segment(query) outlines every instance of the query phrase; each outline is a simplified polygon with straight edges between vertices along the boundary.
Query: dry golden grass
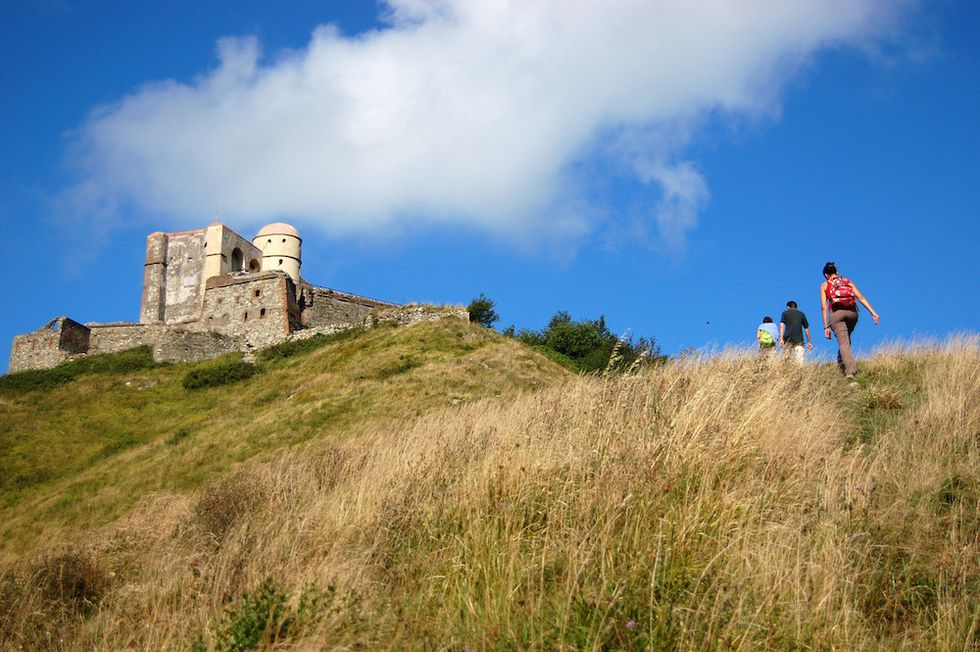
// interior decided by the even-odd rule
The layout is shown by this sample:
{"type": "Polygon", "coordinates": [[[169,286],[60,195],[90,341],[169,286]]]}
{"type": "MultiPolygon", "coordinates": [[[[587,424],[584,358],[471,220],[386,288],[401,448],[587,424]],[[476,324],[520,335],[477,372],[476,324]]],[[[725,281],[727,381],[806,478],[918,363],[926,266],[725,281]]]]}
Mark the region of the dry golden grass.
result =
{"type": "Polygon", "coordinates": [[[621,377],[577,377],[539,391],[439,408],[417,417],[399,417],[346,440],[310,441],[189,494],[151,494],[116,523],[87,532],[86,572],[107,581],[85,602],[39,590],[60,550],[53,542],[9,565],[0,587],[0,644],[29,648],[49,641],[66,649],[416,649],[922,649],[971,650],[980,646],[980,348],[977,337],[961,337],[943,345],[885,352],[864,363],[860,387],[850,389],[831,367],[770,366],[735,356],[673,363],[621,377]]]}

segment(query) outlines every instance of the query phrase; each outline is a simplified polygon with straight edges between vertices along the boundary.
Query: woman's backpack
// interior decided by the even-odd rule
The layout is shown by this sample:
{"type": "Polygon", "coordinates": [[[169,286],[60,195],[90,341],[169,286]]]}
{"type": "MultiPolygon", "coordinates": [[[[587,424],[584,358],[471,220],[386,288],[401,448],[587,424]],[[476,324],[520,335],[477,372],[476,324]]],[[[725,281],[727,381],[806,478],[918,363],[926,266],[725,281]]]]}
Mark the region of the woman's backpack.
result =
{"type": "Polygon", "coordinates": [[[855,308],[857,303],[853,285],[849,279],[839,276],[827,281],[826,292],[831,309],[851,309],[855,308]]]}
{"type": "Polygon", "coordinates": [[[774,339],[770,333],[766,330],[760,328],[759,342],[762,347],[770,347],[775,345],[774,339]]]}

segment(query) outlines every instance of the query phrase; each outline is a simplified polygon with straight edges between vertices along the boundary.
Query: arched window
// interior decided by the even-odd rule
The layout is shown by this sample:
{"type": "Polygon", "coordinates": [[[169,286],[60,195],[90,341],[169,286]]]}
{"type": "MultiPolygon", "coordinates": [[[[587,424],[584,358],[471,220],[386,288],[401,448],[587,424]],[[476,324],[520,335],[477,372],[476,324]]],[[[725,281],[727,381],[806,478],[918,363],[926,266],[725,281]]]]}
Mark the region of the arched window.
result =
{"type": "Polygon", "coordinates": [[[254,273],[255,272],[259,271],[259,262],[255,259],[251,259],[249,263],[249,271],[254,273]]]}
{"type": "Polygon", "coordinates": [[[243,271],[243,253],[240,249],[236,247],[232,253],[232,271],[234,272],[243,271]]]}

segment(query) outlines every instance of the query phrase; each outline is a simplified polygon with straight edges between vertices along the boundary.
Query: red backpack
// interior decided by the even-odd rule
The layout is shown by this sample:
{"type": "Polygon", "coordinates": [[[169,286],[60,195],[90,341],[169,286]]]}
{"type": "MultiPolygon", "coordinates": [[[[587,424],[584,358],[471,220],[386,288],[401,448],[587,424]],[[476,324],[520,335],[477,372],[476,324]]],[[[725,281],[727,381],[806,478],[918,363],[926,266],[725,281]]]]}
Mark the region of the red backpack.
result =
{"type": "Polygon", "coordinates": [[[837,276],[827,282],[826,292],[830,305],[832,309],[851,309],[855,308],[857,303],[853,285],[846,277],[837,276]]]}

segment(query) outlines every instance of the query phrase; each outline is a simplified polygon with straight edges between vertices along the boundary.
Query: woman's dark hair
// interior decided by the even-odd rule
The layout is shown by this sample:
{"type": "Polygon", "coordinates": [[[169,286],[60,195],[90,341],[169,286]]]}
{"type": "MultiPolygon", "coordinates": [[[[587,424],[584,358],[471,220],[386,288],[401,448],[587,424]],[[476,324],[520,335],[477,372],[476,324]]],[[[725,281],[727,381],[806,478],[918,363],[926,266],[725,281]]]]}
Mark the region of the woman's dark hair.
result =
{"type": "Polygon", "coordinates": [[[763,319],[763,323],[773,323],[773,318],[769,316],[765,316],[763,319]]]}
{"type": "Polygon", "coordinates": [[[797,302],[791,300],[786,303],[788,308],[796,309],[798,306],[797,302]]]}
{"type": "Polygon", "coordinates": [[[823,274],[827,275],[836,274],[838,273],[835,262],[831,261],[826,263],[823,269],[823,274]]]}

